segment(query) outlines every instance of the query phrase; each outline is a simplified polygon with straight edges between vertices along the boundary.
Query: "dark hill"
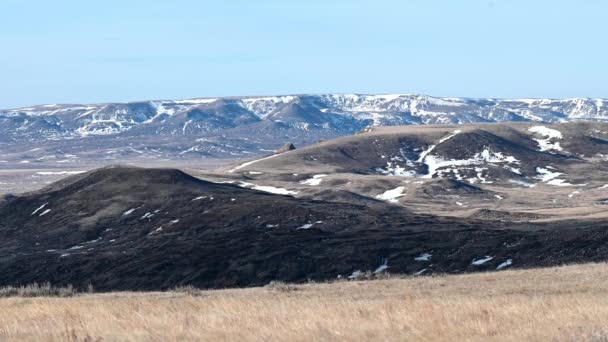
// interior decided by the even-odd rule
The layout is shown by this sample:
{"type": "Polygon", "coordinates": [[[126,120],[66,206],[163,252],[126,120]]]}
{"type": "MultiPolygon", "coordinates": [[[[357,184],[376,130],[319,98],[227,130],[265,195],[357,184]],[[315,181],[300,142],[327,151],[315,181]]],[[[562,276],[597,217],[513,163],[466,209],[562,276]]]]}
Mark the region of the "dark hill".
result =
{"type": "Polygon", "coordinates": [[[347,277],[357,270],[374,272],[386,259],[389,272],[411,274],[424,270],[428,273],[446,272],[453,273],[493,269],[510,258],[515,268],[592,260],[605,260],[608,256],[608,231],[604,222],[533,224],[518,224],[416,215],[396,206],[350,204],[274,195],[226,184],[218,184],[196,179],[178,170],[111,167],[68,178],[41,191],[8,198],[0,206],[0,285],[16,285],[47,281],[59,285],[71,284],[82,288],[92,283],[98,290],[159,290],[187,284],[207,288],[262,285],[274,280],[297,282],[334,279],[339,276],[347,277]],[[471,262],[488,255],[493,257],[478,266],[471,262]],[[423,253],[433,254],[431,260],[415,260],[423,253]]]}

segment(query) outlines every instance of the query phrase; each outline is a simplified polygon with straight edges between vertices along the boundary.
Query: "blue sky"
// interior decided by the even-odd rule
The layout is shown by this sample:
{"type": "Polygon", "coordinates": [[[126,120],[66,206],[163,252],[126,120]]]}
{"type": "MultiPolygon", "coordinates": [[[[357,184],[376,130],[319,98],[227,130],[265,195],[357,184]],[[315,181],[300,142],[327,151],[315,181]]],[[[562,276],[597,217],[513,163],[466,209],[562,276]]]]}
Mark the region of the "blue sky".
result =
{"type": "Polygon", "coordinates": [[[440,96],[493,97],[608,97],[607,32],[608,2],[599,0],[483,0],[398,0],[219,0],[215,1],[165,0],[76,1],[68,0],[1,0],[0,8],[0,109],[46,103],[81,103],[218,96],[302,93],[422,93],[440,96]]]}

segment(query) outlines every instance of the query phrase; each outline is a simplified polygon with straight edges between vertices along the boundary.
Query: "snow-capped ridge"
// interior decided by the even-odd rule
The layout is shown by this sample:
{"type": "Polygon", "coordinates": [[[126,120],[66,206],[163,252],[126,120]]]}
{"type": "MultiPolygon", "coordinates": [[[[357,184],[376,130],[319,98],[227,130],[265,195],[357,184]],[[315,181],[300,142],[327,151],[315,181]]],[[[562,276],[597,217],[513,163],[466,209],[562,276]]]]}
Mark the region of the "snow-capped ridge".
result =
{"type": "MultiPolygon", "coordinates": [[[[11,129],[10,135],[16,139],[34,136],[38,139],[67,139],[92,136],[121,134],[138,128],[153,127],[154,134],[179,134],[191,134],[247,125],[257,120],[279,122],[286,121],[275,116],[296,105],[301,112],[284,124],[293,128],[305,131],[318,131],[329,130],[350,134],[370,126],[384,126],[416,124],[457,124],[483,122],[528,121],[543,123],[552,123],[582,120],[608,121],[608,101],[601,99],[485,99],[442,97],[414,94],[327,94],[305,95],[257,96],[144,101],[124,103],[106,103],[86,105],[55,104],[34,106],[0,111],[0,123],[11,129]],[[201,122],[188,124],[189,114],[198,112],[201,122]],[[244,114],[249,120],[242,120],[244,114]]],[[[540,148],[559,150],[559,143],[553,142],[551,146],[542,143],[547,140],[540,140],[540,148]]],[[[559,139],[549,135],[544,138],[559,139]]]]}

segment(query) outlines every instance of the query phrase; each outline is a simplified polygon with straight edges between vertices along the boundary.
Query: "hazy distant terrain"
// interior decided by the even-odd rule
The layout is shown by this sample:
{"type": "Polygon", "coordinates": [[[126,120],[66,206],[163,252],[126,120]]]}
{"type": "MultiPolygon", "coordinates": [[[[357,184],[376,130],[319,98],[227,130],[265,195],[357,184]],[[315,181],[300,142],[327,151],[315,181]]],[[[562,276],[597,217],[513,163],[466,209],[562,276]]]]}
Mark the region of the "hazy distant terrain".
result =
{"type": "Polygon", "coordinates": [[[33,106],[25,108],[0,110],[0,168],[81,167],[91,162],[108,163],[123,161],[178,161],[206,158],[240,158],[269,153],[289,141],[301,147],[322,140],[353,134],[368,127],[379,126],[441,124],[458,124],[508,121],[554,123],[585,120],[602,122],[608,120],[608,102],[602,99],[517,99],[513,100],[493,99],[443,98],[421,95],[379,95],[324,94],[320,95],[304,95],[214,98],[77,105],[54,104],[33,106]]]}
{"type": "Polygon", "coordinates": [[[601,122],[608,120],[608,102],[602,99],[519,99],[512,100],[494,99],[444,98],[421,95],[380,95],[322,94],[255,97],[239,97],[146,101],[130,103],[113,103],[82,105],[57,104],[32,106],[24,108],[0,110],[0,193],[27,191],[37,189],[63,176],[112,164],[205,168],[215,168],[234,160],[270,154],[285,143],[293,143],[300,148],[320,141],[348,135],[376,126],[483,123],[512,121],[546,123],[572,122],[582,120],[601,122]]]}

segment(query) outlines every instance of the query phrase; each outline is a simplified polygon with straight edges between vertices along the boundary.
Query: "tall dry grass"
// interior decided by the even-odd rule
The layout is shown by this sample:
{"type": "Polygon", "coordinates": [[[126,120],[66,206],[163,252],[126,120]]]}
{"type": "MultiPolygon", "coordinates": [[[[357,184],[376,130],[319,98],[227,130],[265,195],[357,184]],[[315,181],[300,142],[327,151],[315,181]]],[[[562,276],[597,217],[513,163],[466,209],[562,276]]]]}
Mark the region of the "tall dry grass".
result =
{"type": "Polygon", "coordinates": [[[401,341],[405,340],[428,341],[480,341],[495,340],[518,341],[562,341],[581,340],[608,341],[608,264],[591,264],[534,270],[512,271],[467,275],[301,285],[274,284],[263,288],[215,291],[196,291],[190,288],[186,291],[162,293],[128,293],[83,295],[67,298],[0,298],[0,340],[166,341],[189,340],[224,341],[401,341]]]}

